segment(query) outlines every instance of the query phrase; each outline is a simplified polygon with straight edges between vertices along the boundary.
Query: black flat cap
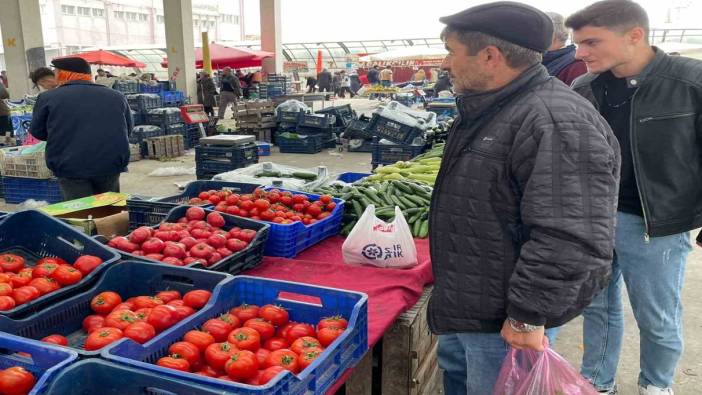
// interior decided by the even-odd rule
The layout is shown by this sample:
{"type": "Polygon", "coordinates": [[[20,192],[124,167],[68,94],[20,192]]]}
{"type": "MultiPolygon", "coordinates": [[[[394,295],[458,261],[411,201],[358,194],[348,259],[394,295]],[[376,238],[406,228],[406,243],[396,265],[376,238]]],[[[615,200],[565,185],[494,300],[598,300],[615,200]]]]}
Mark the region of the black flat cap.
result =
{"type": "Polygon", "coordinates": [[[77,57],[68,57],[66,58],[52,59],[52,64],[55,68],[67,71],[86,74],[92,74],[90,66],[87,61],[81,58],[77,57]]]}
{"type": "Polygon", "coordinates": [[[543,53],[548,49],[552,41],[553,31],[552,21],[547,14],[531,6],[517,2],[505,1],[500,1],[472,7],[453,15],[443,17],[439,20],[452,28],[484,33],[502,39],[511,43],[543,53]]]}

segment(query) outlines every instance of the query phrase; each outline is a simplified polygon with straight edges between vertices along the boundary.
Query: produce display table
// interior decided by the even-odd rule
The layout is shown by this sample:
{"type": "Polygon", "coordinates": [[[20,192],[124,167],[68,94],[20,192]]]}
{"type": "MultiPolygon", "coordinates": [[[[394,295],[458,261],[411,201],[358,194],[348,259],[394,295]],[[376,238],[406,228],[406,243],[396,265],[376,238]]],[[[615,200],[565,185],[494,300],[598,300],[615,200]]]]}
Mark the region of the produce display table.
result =
{"type": "MultiPolygon", "coordinates": [[[[366,266],[347,265],[343,261],[341,248],[345,238],[336,235],[303,252],[294,259],[271,257],[265,257],[261,265],[242,274],[275,279],[293,281],[363,292],[368,295],[368,340],[370,349],[378,342],[400,314],[416,304],[422,294],[425,285],[434,282],[429,255],[429,239],[415,239],[419,265],[409,269],[383,269],[366,266]]],[[[350,372],[346,373],[327,394],[333,394],[344,383],[350,372]]]]}

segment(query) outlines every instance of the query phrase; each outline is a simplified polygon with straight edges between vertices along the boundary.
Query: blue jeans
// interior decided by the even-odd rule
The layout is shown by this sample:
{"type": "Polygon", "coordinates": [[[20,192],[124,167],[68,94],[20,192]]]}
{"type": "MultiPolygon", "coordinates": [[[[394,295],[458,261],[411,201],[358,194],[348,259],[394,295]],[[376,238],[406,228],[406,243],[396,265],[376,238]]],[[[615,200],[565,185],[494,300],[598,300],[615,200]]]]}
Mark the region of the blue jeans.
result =
{"type": "Polygon", "coordinates": [[[643,387],[650,385],[663,389],[671,387],[676,367],[683,350],[681,293],[686,262],[691,246],[688,232],[668,236],[651,238],[648,242],[644,240],[645,226],[641,216],[618,212],[615,245],[615,255],[611,282],[583,313],[584,319],[583,334],[585,346],[581,374],[591,381],[598,390],[607,390],[613,387],[623,342],[624,322],[621,296],[623,283],[626,285],[633,312],[640,331],[640,366],[639,385],[643,387]]]}
{"type": "MultiPolygon", "coordinates": [[[[492,395],[503,362],[509,350],[509,345],[505,342],[499,333],[487,333],[467,332],[439,336],[438,353],[439,366],[444,370],[443,378],[445,395],[492,395]]],[[[553,328],[546,331],[550,344],[554,345],[556,336],[560,328],[553,328]]]]}

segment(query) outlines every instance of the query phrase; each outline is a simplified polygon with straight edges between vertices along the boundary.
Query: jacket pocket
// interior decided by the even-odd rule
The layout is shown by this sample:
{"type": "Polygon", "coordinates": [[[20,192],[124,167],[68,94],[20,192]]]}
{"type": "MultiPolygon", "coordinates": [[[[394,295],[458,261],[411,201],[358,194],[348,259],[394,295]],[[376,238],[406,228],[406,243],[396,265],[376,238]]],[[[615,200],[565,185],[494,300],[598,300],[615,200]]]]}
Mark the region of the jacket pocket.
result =
{"type": "Polygon", "coordinates": [[[684,113],[677,113],[669,114],[654,116],[645,117],[638,120],[639,123],[644,123],[654,121],[668,120],[689,117],[697,115],[695,112],[686,112],[684,113]]]}
{"type": "Polygon", "coordinates": [[[469,147],[465,149],[464,148],[464,152],[470,153],[490,160],[502,162],[506,160],[507,156],[502,154],[496,153],[474,148],[475,147],[469,147]]]}

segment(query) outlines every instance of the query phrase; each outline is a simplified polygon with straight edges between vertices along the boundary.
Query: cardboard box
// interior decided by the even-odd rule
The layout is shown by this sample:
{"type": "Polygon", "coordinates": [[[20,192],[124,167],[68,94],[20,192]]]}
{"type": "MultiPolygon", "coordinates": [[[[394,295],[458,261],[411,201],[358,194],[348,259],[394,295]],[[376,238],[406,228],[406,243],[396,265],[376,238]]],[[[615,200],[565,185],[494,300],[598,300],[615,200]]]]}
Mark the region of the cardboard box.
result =
{"type": "Polygon", "coordinates": [[[117,235],[126,235],[128,231],[128,213],[126,209],[126,200],[129,195],[120,193],[110,192],[55,204],[40,209],[50,215],[59,218],[89,235],[103,235],[109,237],[117,235]]]}

